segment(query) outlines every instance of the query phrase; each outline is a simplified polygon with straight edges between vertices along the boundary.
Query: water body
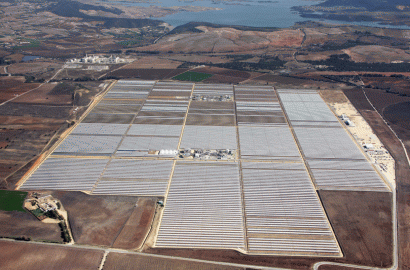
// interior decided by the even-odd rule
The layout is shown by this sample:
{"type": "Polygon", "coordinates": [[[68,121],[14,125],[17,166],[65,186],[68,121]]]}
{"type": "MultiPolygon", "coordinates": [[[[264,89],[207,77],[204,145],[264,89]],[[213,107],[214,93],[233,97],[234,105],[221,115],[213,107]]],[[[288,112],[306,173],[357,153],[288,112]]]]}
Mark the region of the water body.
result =
{"type": "Polygon", "coordinates": [[[326,20],[303,18],[298,13],[291,10],[292,6],[302,6],[315,5],[324,1],[288,0],[254,0],[238,1],[232,0],[228,2],[205,0],[192,1],[170,0],[153,0],[148,3],[132,3],[111,1],[111,3],[132,6],[159,6],[163,7],[182,6],[191,6],[212,7],[221,9],[223,10],[214,10],[199,12],[180,12],[163,17],[157,18],[166,22],[175,27],[181,25],[191,22],[205,22],[228,25],[239,25],[257,27],[272,27],[285,28],[293,26],[296,22],[311,21],[318,21],[339,24],[352,24],[364,26],[410,29],[410,27],[404,26],[396,26],[382,25],[375,22],[349,22],[326,20]]]}
{"type": "Polygon", "coordinates": [[[24,62],[35,60],[41,57],[39,56],[24,56],[22,59],[23,63],[24,62]]]}

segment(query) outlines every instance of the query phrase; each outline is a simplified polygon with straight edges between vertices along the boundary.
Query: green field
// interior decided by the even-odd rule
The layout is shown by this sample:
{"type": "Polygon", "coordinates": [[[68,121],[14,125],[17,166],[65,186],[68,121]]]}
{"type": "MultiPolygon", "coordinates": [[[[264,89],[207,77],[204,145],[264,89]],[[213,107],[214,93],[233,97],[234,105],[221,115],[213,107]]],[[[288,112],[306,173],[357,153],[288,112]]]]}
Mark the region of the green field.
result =
{"type": "Polygon", "coordinates": [[[18,211],[25,212],[23,205],[24,200],[27,195],[27,192],[16,191],[0,190],[0,210],[9,211],[18,211]]]}
{"type": "Polygon", "coordinates": [[[176,80],[185,81],[190,81],[199,82],[209,78],[213,76],[212,74],[202,73],[188,71],[186,72],[185,72],[172,78],[172,79],[176,80]]]}

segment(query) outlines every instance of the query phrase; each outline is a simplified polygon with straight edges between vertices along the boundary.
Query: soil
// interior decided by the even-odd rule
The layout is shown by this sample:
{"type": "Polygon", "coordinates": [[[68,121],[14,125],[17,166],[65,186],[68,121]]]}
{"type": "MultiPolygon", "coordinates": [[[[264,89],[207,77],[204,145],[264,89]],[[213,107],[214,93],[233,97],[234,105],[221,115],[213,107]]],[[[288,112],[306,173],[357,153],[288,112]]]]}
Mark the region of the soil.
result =
{"type": "Polygon", "coordinates": [[[160,258],[135,254],[127,254],[115,253],[111,252],[108,255],[106,260],[104,264],[104,270],[124,269],[135,270],[143,270],[150,269],[163,270],[167,269],[184,270],[189,269],[196,270],[245,270],[244,268],[225,266],[214,264],[195,262],[177,259],[160,258]]]}
{"type": "Polygon", "coordinates": [[[43,223],[36,218],[31,214],[27,212],[20,212],[14,211],[8,212],[4,211],[0,211],[0,237],[20,237],[24,236],[36,241],[50,241],[55,242],[62,243],[61,232],[60,228],[58,224],[51,224],[43,223]]]}
{"type": "Polygon", "coordinates": [[[61,105],[71,105],[72,103],[72,95],[53,95],[49,94],[54,88],[56,85],[56,83],[51,83],[49,84],[45,84],[43,85],[39,88],[33,91],[15,99],[14,102],[21,103],[28,103],[47,104],[51,104],[56,106],[61,105]]]}
{"type": "Polygon", "coordinates": [[[223,68],[213,67],[201,67],[203,68],[198,68],[194,69],[195,72],[212,74],[217,75],[229,77],[234,77],[244,79],[248,79],[255,76],[255,74],[258,75],[257,73],[249,73],[251,72],[232,70],[223,68]]]}
{"type": "Polygon", "coordinates": [[[287,88],[298,89],[339,89],[345,86],[344,84],[337,84],[330,82],[317,81],[311,78],[306,79],[294,77],[278,75],[267,74],[258,77],[249,82],[251,83],[258,82],[263,84],[272,85],[275,87],[289,89],[287,88]]]}
{"type": "Polygon", "coordinates": [[[148,233],[154,216],[156,204],[157,199],[151,198],[139,198],[137,204],[139,205],[134,210],[126,223],[112,246],[115,248],[128,249],[134,249],[138,248],[142,245],[144,240],[148,233]]]}
{"type": "MultiPolygon", "coordinates": [[[[376,112],[372,108],[365,98],[361,90],[347,90],[349,91],[344,91],[346,95],[359,111],[372,128],[383,144],[394,158],[396,162],[397,209],[398,217],[399,269],[410,269],[410,257],[407,255],[410,254],[410,204],[410,170],[405,153],[401,144],[376,112]]],[[[403,142],[407,142],[405,138],[403,138],[403,142]]],[[[395,129],[395,125],[391,127],[395,129]]]]}
{"type": "Polygon", "coordinates": [[[403,103],[394,104],[384,108],[383,113],[384,118],[390,122],[395,125],[397,125],[405,129],[410,130],[410,102],[401,102],[403,103]]]}
{"type": "Polygon", "coordinates": [[[0,103],[1,103],[22,94],[39,86],[41,84],[35,83],[24,83],[26,78],[22,77],[0,77],[0,103]]]}
{"type": "Polygon", "coordinates": [[[1,269],[16,270],[24,269],[37,270],[47,270],[64,269],[68,270],[83,269],[98,269],[103,255],[103,251],[92,250],[73,248],[61,246],[47,246],[33,243],[4,241],[0,241],[0,266],[1,269]]]}
{"type": "Polygon", "coordinates": [[[128,65],[127,64],[127,69],[149,69],[153,68],[158,69],[176,69],[181,63],[182,62],[171,60],[173,59],[166,59],[158,57],[152,56],[148,57],[143,57],[135,61],[128,65]]]}
{"type": "Polygon", "coordinates": [[[98,196],[90,195],[80,192],[71,192],[53,191],[52,196],[60,200],[67,212],[75,243],[111,247],[120,233],[124,225],[130,217],[135,208],[138,197],[114,196],[98,196]]]}
{"type": "Polygon", "coordinates": [[[29,62],[25,62],[13,64],[9,66],[8,70],[12,75],[17,74],[32,75],[36,77],[37,79],[40,78],[49,79],[57,70],[61,68],[62,64],[63,63],[59,63],[54,60],[44,61],[39,60],[37,61],[29,62]]]}
{"type": "Polygon", "coordinates": [[[349,262],[354,264],[384,267],[388,267],[392,265],[392,230],[393,230],[391,210],[392,194],[385,192],[363,192],[341,191],[330,191],[320,190],[319,194],[337,238],[340,241],[342,250],[349,262]]]}
{"type": "Polygon", "coordinates": [[[106,77],[110,77],[112,76],[118,78],[136,78],[146,80],[158,80],[169,79],[186,71],[188,70],[186,69],[130,69],[126,68],[128,69],[121,69],[111,72],[106,75],[106,77]]]}

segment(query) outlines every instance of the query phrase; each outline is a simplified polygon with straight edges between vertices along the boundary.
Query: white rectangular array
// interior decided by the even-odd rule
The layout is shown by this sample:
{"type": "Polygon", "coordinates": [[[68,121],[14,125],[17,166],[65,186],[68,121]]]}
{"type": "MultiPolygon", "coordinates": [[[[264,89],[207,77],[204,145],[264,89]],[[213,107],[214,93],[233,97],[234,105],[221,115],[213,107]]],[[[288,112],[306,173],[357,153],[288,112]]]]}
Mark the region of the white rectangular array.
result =
{"type": "Polygon", "coordinates": [[[279,96],[289,119],[293,125],[293,121],[299,121],[332,122],[338,122],[333,113],[329,109],[327,105],[316,91],[311,91],[301,90],[297,92],[292,90],[278,90],[279,96]]]}
{"type": "Polygon", "coordinates": [[[178,146],[179,141],[179,137],[156,137],[153,136],[149,137],[125,137],[121,144],[116,153],[117,156],[144,156],[148,155],[148,151],[153,150],[151,151],[162,150],[176,150],[178,146]]]}
{"type": "Polygon", "coordinates": [[[148,95],[151,89],[155,82],[153,81],[141,81],[123,80],[119,80],[115,85],[103,98],[116,99],[145,99],[148,95]]]}
{"type": "Polygon", "coordinates": [[[298,141],[310,168],[316,185],[319,189],[366,190],[386,191],[388,190],[386,185],[380,176],[368,162],[362,152],[346,131],[332,112],[317,92],[313,91],[278,90],[279,95],[288,116],[294,129],[298,141]]]}
{"type": "Polygon", "coordinates": [[[91,191],[94,185],[103,171],[109,159],[94,159],[48,158],[31,176],[22,186],[21,189],[48,190],[62,190],[85,191],[91,191]]]}
{"type": "Polygon", "coordinates": [[[337,189],[344,190],[351,190],[374,191],[376,190],[381,191],[389,191],[385,183],[375,171],[345,170],[331,170],[315,169],[311,169],[316,185],[321,189],[328,189],[333,190],[337,189]]]}
{"type": "Polygon", "coordinates": [[[182,125],[160,125],[140,124],[133,124],[127,134],[128,135],[137,135],[142,136],[140,135],[148,136],[146,135],[159,136],[174,136],[179,137],[181,134],[182,129],[182,125]]]}
{"type": "Polygon", "coordinates": [[[279,127],[259,126],[250,125],[252,126],[238,126],[241,155],[242,159],[285,159],[300,160],[301,158],[296,144],[288,126],[279,127]]]}
{"type": "Polygon", "coordinates": [[[180,247],[191,248],[236,249],[244,249],[244,228],[242,210],[238,163],[210,162],[178,162],[175,168],[160,227],[157,240],[155,246],[159,247],[176,248],[180,247]]]}
{"type": "Polygon", "coordinates": [[[109,164],[106,169],[103,175],[104,178],[127,179],[160,179],[168,181],[169,180],[173,164],[173,161],[167,160],[137,160],[117,159],[113,159],[109,164]]]}
{"type": "Polygon", "coordinates": [[[141,112],[148,112],[152,111],[153,112],[186,112],[188,107],[188,101],[172,101],[160,100],[162,101],[154,100],[147,100],[144,105],[141,109],[141,112]]]}
{"type": "Polygon", "coordinates": [[[343,128],[318,128],[294,127],[294,131],[306,158],[331,159],[359,159],[364,160],[365,158],[362,153],[343,128]]]}
{"type": "Polygon", "coordinates": [[[183,134],[180,148],[185,149],[237,149],[236,128],[232,126],[200,126],[186,125],[183,134]]]}
{"type": "Polygon", "coordinates": [[[54,152],[53,155],[60,154],[66,154],[89,155],[109,155],[114,153],[117,147],[121,140],[122,136],[106,136],[84,135],[69,135],[54,152]]]}
{"type": "Polygon", "coordinates": [[[94,134],[103,135],[124,135],[128,129],[129,128],[129,124],[118,124],[98,123],[80,123],[73,131],[71,134],[86,134],[90,135],[94,134]]]}
{"type": "Polygon", "coordinates": [[[103,175],[93,191],[92,194],[112,194],[119,195],[142,196],[164,196],[167,188],[171,173],[173,164],[173,161],[167,160],[137,160],[113,159],[107,166],[103,175]]]}
{"type": "Polygon", "coordinates": [[[289,254],[307,256],[311,255],[320,256],[340,256],[340,250],[327,219],[318,197],[303,164],[293,163],[284,164],[266,163],[247,163],[243,162],[242,166],[246,222],[248,241],[248,249],[251,253],[274,254],[289,254]]]}
{"type": "Polygon", "coordinates": [[[194,88],[193,94],[196,95],[215,96],[223,95],[227,95],[232,96],[233,94],[233,86],[229,85],[217,84],[206,84],[202,85],[200,84],[196,84],[194,88]]]}
{"type": "Polygon", "coordinates": [[[92,194],[97,195],[116,195],[139,196],[164,196],[168,185],[168,181],[140,181],[126,180],[118,179],[120,180],[105,179],[101,179],[98,183],[92,194]]]}

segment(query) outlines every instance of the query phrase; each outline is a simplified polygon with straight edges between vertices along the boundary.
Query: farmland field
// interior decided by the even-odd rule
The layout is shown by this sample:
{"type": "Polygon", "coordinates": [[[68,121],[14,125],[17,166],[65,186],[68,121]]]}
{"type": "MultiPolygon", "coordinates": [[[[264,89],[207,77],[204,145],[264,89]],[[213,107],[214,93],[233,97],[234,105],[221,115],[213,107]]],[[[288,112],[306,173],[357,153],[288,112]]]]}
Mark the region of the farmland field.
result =
{"type": "Polygon", "coordinates": [[[24,200],[27,195],[27,192],[16,191],[0,190],[0,210],[9,211],[18,211],[25,212],[23,205],[24,200]]]}
{"type": "Polygon", "coordinates": [[[199,82],[207,79],[213,76],[212,74],[202,73],[188,71],[186,72],[172,78],[175,80],[186,81],[190,81],[199,82]]]}
{"type": "Polygon", "coordinates": [[[167,269],[184,270],[188,269],[197,270],[244,270],[244,268],[235,267],[223,266],[216,264],[204,263],[181,260],[182,259],[171,259],[159,258],[134,254],[109,253],[103,269],[104,270],[127,269],[132,270],[143,270],[150,269],[163,270],[167,269]]]}
{"type": "Polygon", "coordinates": [[[47,270],[64,269],[68,270],[81,269],[97,269],[103,256],[103,251],[69,248],[70,247],[45,246],[32,243],[12,242],[2,240],[0,243],[0,248],[2,252],[0,254],[0,269],[17,270],[23,269],[38,270],[47,270]]]}

